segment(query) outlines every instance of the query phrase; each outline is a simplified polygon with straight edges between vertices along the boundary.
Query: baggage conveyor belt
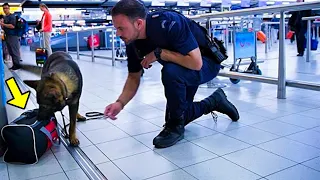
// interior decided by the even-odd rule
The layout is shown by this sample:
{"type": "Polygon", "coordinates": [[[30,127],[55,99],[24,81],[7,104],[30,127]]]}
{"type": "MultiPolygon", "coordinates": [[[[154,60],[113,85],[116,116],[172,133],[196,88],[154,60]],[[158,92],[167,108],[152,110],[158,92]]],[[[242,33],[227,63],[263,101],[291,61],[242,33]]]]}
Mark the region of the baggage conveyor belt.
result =
{"type": "MultiPolygon", "coordinates": [[[[82,170],[90,180],[107,180],[107,179],[104,175],[97,167],[81,149],[80,147],[74,147],[68,146],[68,139],[65,139],[62,135],[61,138],[61,142],[65,147],[80,167],[82,170]]],[[[29,89],[15,72],[11,72],[22,92],[30,91],[29,90],[29,89]]],[[[36,96],[32,93],[30,93],[30,97],[29,100],[34,104],[37,106],[36,96]]],[[[62,129],[63,129],[61,125],[59,123],[58,125],[58,129],[60,132],[60,134],[63,134],[62,129]]]]}

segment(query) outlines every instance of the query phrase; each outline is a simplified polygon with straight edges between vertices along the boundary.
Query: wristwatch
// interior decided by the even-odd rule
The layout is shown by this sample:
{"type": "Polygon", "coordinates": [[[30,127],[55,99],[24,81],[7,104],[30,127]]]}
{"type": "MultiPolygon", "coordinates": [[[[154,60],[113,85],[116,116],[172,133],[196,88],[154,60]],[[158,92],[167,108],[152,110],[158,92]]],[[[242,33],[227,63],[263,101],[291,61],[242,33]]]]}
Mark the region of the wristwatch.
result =
{"type": "Polygon", "coordinates": [[[155,56],[157,59],[157,60],[161,59],[161,57],[162,49],[160,48],[156,48],[154,51],[155,56]]]}

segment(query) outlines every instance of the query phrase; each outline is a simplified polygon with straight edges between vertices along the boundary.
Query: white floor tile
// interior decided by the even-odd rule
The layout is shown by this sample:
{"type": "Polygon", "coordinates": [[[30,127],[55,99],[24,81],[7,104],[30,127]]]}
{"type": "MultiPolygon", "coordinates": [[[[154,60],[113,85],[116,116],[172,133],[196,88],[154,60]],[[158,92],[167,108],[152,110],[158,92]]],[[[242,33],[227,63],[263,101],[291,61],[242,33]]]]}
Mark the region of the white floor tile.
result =
{"type": "Polygon", "coordinates": [[[108,121],[112,124],[116,125],[128,123],[131,123],[139,121],[145,121],[145,120],[129,112],[124,110],[125,111],[121,111],[117,116],[117,119],[115,120],[108,119],[108,121]]]}
{"type": "Polygon", "coordinates": [[[8,172],[7,165],[4,163],[0,163],[0,179],[3,180],[9,180],[8,172]]]}
{"type": "Polygon", "coordinates": [[[191,166],[184,168],[185,172],[186,171],[198,179],[205,180],[245,180],[255,180],[261,178],[261,177],[241,167],[222,158],[218,158],[211,160],[191,166]]]}
{"type": "Polygon", "coordinates": [[[274,173],[292,166],[296,164],[294,162],[273,154],[255,147],[250,148],[232,153],[225,156],[223,157],[249,170],[258,174],[263,177],[274,173]]]}
{"type": "Polygon", "coordinates": [[[243,112],[238,114],[240,114],[240,119],[237,121],[242,124],[249,125],[270,120],[270,118],[262,117],[262,116],[258,114],[258,115],[253,114],[249,112],[243,112]]]}
{"type": "Polygon", "coordinates": [[[85,173],[80,169],[76,169],[78,170],[67,171],[66,174],[67,175],[69,180],[89,180],[89,179],[85,173]]]}
{"type": "Polygon", "coordinates": [[[259,144],[265,142],[270,141],[279,137],[279,136],[263,131],[252,127],[247,127],[249,126],[245,127],[244,127],[230,131],[225,132],[224,134],[250,144],[253,145],[259,144]]]}
{"type": "Polygon", "coordinates": [[[314,169],[318,171],[320,171],[320,157],[316,157],[318,158],[315,158],[311,160],[304,162],[303,165],[307,166],[314,169]]]}
{"type": "Polygon", "coordinates": [[[258,147],[281,156],[289,159],[296,162],[300,163],[314,158],[320,156],[320,149],[315,148],[295,141],[285,138],[281,138],[269,142],[258,145],[258,147]]]}
{"type": "Polygon", "coordinates": [[[293,113],[277,109],[273,107],[269,107],[271,106],[267,107],[257,108],[251,111],[250,112],[250,113],[264,117],[271,119],[273,119],[281,117],[292,114],[293,113]]]}
{"type": "Polygon", "coordinates": [[[141,111],[136,111],[132,112],[131,110],[132,113],[144,119],[146,119],[146,120],[155,118],[164,116],[165,112],[156,108],[150,108],[146,109],[143,109],[143,111],[139,110],[141,111]]]}
{"type": "Polygon", "coordinates": [[[84,147],[80,149],[88,156],[88,157],[94,164],[98,164],[102,163],[109,162],[109,160],[97,147],[92,145],[93,146],[84,147]]]}
{"type": "Polygon", "coordinates": [[[130,180],[120,169],[111,162],[106,162],[108,163],[103,163],[96,166],[99,168],[99,169],[104,175],[108,180],[130,180]]]}
{"type": "Polygon", "coordinates": [[[313,109],[311,110],[306,111],[299,113],[299,114],[313,118],[320,120],[320,115],[319,117],[320,109],[313,109]]]}
{"type": "Polygon", "coordinates": [[[79,147],[86,147],[92,145],[92,142],[82,133],[78,130],[77,131],[77,135],[78,139],[80,142],[79,147]]]}
{"type": "Polygon", "coordinates": [[[302,165],[298,165],[293,167],[292,167],[282,171],[276,173],[272,175],[265,177],[271,180],[289,179],[291,180],[318,180],[320,176],[320,172],[314,170],[302,165]]]}
{"type": "Polygon", "coordinates": [[[30,179],[54,174],[63,172],[63,170],[59,164],[57,160],[50,150],[48,152],[43,155],[38,163],[34,165],[18,165],[8,164],[8,168],[9,176],[10,180],[19,180],[30,179]]]}
{"type": "Polygon", "coordinates": [[[118,140],[112,141],[100,144],[97,145],[97,146],[104,154],[106,156],[110,159],[113,160],[126,157],[145,152],[150,151],[150,148],[147,147],[138,141],[131,137],[127,137],[129,138],[125,138],[118,140]]]}
{"type": "Polygon", "coordinates": [[[112,124],[107,121],[109,120],[103,119],[91,119],[93,120],[89,120],[84,122],[77,122],[77,128],[82,132],[95,130],[107,128],[112,126],[112,124]]]}
{"type": "Polygon", "coordinates": [[[179,168],[161,156],[156,153],[152,151],[144,153],[133,156],[132,156],[114,161],[114,162],[130,179],[135,180],[139,180],[148,178],[152,177],[178,169],[179,168]]]}
{"type": "Polygon", "coordinates": [[[143,134],[151,132],[160,130],[161,129],[157,126],[147,121],[136,121],[138,122],[134,122],[121,124],[115,125],[125,132],[132,136],[137,135],[143,134]]]}
{"type": "Polygon", "coordinates": [[[196,180],[196,179],[184,171],[182,170],[177,170],[175,171],[174,171],[158,176],[151,178],[147,179],[150,180],[176,180],[180,179],[187,180],[196,180]]]}
{"type": "Polygon", "coordinates": [[[65,173],[57,173],[59,174],[48,175],[50,176],[45,176],[37,178],[31,179],[32,180],[68,180],[68,179],[65,173]]]}
{"type": "Polygon", "coordinates": [[[157,117],[159,118],[149,119],[148,121],[157,126],[161,128],[162,128],[165,123],[165,117],[157,117]]]}
{"type": "Polygon", "coordinates": [[[212,134],[217,134],[217,132],[194,123],[190,123],[192,124],[188,124],[185,128],[185,132],[184,137],[186,140],[192,140],[207,136],[214,135],[212,134]]]}
{"type": "Polygon", "coordinates": [[[317,119],[313,118],[298,114],[294,114],[290,115],[282,117],[275,119],[276,120],[281,121],[286,123],[291,124],[305,128],[311,128],[316,127],[320,125],[320,119],[317,119]]]}
{"type": "Polygon", "coordinates": [[[251,145],[248,144],[240,141],[238,140],[222,134],[218,134],[214,135],[202,138],[192,141],[194,143],[199,146],[212,152],[220,156],[227,154],[243,149],[250,147],[251,145]]]}
{"type": "Polygon", "coordinates": [[[121,138],[129,137],[129,135],[124,132],[116,127],[110,127],[108,128],[102,129],[90,131],[87,131],[83,133],[92,143],[96,144],[101,143],[118,139],[123,139],[121,138]]]}
{"type": "Polygon", "coordinates": [[[78,169],[80,168],[76,161],[74,159],[69,153],[68,151],[64,151],[60,152],[56,152],[55,154],[55,158],[56,157],[60,165],[63,169],[65,171],[69,171],[73,170],[78,169]]]}
{"type": "Polygon", "coordinates": [[[316,147],[320,149],[320,133],[315,131],[309,130],[307,131],[305,131],[288,136],[288,138],[294,140],[311,146],[316,147]]]}
{"type": "Polygon", "coordinates": [[[215,158],[218,156],[213,153],[206,150],[196,145],[189,142],[185,142],[187,143],[183,143],[163,149],[158,149],[154,151],[158,153],[164,157],[168,160],[181,168],[195,164],[201,162],[211,159],[215,158]]]}
{"type": "Polygon", "coordinates": [[[272,120],[270,121],[268,121],[251,125],[253,127],[269,132],[280,136],[284,136],[288,135],[301,131],[305,130],[304,128],[297,126],[285,123],[280,121],[272,120]]]}

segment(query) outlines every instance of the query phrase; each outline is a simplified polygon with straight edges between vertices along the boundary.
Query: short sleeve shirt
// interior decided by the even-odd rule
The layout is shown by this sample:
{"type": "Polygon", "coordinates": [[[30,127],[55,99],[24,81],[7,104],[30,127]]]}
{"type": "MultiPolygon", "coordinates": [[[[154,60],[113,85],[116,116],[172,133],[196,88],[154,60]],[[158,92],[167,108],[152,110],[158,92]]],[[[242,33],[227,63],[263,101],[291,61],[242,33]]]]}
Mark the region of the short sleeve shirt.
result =
{"type": "MultiPolygon", "coordinates": [[[[4,16],[4,23],[7,24],[12,24],[14,27],[16,24],[16,16],[13,14],[11,14],[7,16],[4,16]]],[[[6,35],[16,35],[15,31],[13,30],[15,29],[12,29],[4,27],[3,29],[6,35]]]]}
{"type": "Polygon", "coordinates": [[[165,49],[172,51],[177,52],[183,55],[187,55],[191,51],[199,47],[199,44],[202,45],[205,39],[204,34],[199,27],[194,22],[182,15],[178,13],[169,11],[159,11],[161,12],[148,13],[146,20],[146,33],[147,39],[143,40],[137,40],[129,45],[127,47],[128,64],[128,68],[129,72],[139,72],[142,68],[140,64],[143,59],[143,56],[151,52],[156,48],[160,48],[165,49]],[[138,55],[140,51],[140,59],[139,59],[133,49],[138,49],[138,55]]]}

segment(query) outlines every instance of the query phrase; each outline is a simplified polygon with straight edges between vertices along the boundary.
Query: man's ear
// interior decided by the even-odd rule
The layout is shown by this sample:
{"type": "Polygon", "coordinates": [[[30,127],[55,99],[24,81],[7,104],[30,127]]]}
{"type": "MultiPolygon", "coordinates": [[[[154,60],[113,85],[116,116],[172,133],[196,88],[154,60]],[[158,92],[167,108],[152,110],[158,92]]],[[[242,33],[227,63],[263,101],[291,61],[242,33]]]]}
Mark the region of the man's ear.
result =
{"type": "Polygon", "coordinates": [[[24,80],[23,82],[30,87],[36,90],[38,86],[39,82],[39,80],[24,80]]]}

